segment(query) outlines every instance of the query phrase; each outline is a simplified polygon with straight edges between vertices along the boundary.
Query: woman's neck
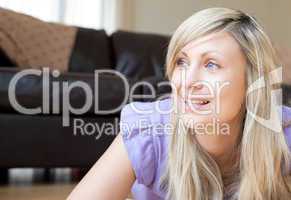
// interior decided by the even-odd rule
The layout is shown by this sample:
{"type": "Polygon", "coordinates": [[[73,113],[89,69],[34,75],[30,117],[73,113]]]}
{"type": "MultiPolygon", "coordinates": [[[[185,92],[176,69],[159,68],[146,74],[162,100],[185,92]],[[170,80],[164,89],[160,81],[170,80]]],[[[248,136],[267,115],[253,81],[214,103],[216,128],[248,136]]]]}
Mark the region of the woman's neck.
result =
{"type": "Polygon", "coordinates": [[[242,135],[243,125],[242,127],[243,121],[243,114],[239,113],[232,121],[228,122],[230,132],[226,135],[222,134],[204,135],[195,135],[199,143],[211,156],[215,160],[218,165],[220,169],[222,174],[227,174],[234,170],[238,168],[238,164],[240,155],[240,142],[242,135]]]}

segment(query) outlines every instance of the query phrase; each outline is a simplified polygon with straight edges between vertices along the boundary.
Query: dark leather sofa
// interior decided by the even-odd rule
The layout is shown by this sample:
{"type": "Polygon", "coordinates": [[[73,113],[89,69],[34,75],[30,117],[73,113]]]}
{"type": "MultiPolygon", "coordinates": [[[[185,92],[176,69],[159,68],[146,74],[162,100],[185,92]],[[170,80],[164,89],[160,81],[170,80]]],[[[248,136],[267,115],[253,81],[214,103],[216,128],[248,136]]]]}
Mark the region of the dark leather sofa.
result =
{"type": "MultiPolygon", "coordinates": [[[[95,135],[73,134],[73,126],[62,127],[62,113],[52,114],[51,109],[54,103],[50,103],[50,113],[46,114],[27,115],[17,112],[11,105],[8,98],[8,88],[12,78],[21,70],[0,48],[0,148],[0,168],[21,167],[76,167],[85,168],[92,165],[103,153],[113,140],[115,135],[104,134],[97,140],[95,135]]],[[[82,81],[88,84],[93,90],[96,85],[94,85],[94,69],[113,69],[125,75],[130,85],[142,80],[156,86],[158,82],[164,80],[164,63],[169,37],[161,35],[118,31],[109,36],[102,30],[79,28],[69,62],[69,70],[58,77],[51,77],[49,84],[51,87],[53,82],[61,85],[65,80],[70,84],[77,81],[82,81]]],[[[120,78],[111,74],[101,74],[99,87],[99,105],[102,110],[117,107],[122,101],[124,97],[124,88],[120,78]]],[[[34,108],[42,105],[42,76],[29,75],[20,79],[16,88],[17,101],[22,105],[29,108],[34,108]]],[[[119,121],[120,110],[115,113],[105,115],[94,113],[93,105],[88,111],[80,116],[75,114],[70,116],[71,123],[75,118],[81,118],[86,122],[99,123],[115,123],[119,121]]],[[[69,100],[71,105],[77,108],[84,104],[85,98],[83,91],[76,88],[71,93],[69,100]]],[[[148,87],[141,86],[135,89],[135,94],[148,94],[148,87]]],[[[157,94],[163,94],[171,92],[169,87],[161,87],[157,89],[157,94]]],[[[140,98],[134,100],[144,101],[149,99],[140,98]]],[[[112,133],[117,133],[119,127],[117,126],[112,133]]],[[[60,89],[60,99],[64,92],[60,89]]],[[[50,101],[53,93],[50,93],[50,101]]]]}

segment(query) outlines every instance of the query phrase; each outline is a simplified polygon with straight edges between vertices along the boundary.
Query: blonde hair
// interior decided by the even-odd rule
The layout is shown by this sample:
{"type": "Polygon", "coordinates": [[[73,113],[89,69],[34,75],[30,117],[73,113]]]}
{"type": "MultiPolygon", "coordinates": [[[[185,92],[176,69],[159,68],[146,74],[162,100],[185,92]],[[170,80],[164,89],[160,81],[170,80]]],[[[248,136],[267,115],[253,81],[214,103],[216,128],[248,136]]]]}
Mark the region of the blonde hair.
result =
{"type": "Polygon", "coordinates": [[[160,180],[161,186],[167,193],[167,199],[208,200],[220,200],[227,197],[231,199],[246,200],[259,200],[290,199],[290,176],[289,172],[290,154],[282,129],[279,133],[264,126],[254,119],[250,112],[257,116],[267,119],[269,118],[271,105],[271,92],[273,86],[268,74],[279,66],[279,62],[270,40],[256,20],[251,16],[241,11],[225,8],[209,8],[196,13],[180,25],[172,37],[169,46],[166,61],[166,75],[170,81],[175,65],[175,60],[180,50],[186,45],[197,38],[219,31],[225,31],[229,33],[234,37],[241,47],[246,57],[248,64],[246,71],[247,86],[249,86],[261,77],[264,83],[264,87],[246,96],[245,103],[247,107],[242,125],[243,129],[237,149],[240,155],[237,164],[237,169],[232,176],[231,183],[228,187],[225,187],[222,175],[216,162],[211,157],[190,134],[186,133],[190,130],[180,127],[179,114],[171,112],[171,122],[174,126],[169,145],[169,149],[165,174],[160,180]]]}

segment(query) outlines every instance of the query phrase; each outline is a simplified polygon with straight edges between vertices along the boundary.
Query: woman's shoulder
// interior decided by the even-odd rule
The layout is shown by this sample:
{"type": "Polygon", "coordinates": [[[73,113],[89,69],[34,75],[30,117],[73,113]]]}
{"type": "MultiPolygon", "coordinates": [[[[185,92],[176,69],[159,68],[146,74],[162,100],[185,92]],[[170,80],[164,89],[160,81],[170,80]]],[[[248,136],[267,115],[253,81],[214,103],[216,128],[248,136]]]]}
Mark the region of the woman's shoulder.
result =
{"type": "Polygon", "coordinates": [[[165,98],[149,102],[145,102],[137,101],[129,103],[124,106],[121,111],[120,118],[121,130],[128,132],[129,128],[131,130],[146,131],[150,131],[151,134],[159,135],[163,135],[163,130],[165,129],[165,125],[169,125],[170,116],[170,112],[172,107],[172,96],[165,98]],[[125,127],[128,130],[124,130],[125,127]]]}
{"type": "Polygon", "coordinates": [[[169,119],[172,102],[172,97],[149,102],[142,102],[136,101],[125,105],[121,111],[120,118],[120,130],[129,158],[131,161],[138,183],[148,186],[152,185],[155,181],[157,177],[162,164],[163,164],[168,142],[168,134],[167,130],[164,126],[169,124],[169,119]]]}

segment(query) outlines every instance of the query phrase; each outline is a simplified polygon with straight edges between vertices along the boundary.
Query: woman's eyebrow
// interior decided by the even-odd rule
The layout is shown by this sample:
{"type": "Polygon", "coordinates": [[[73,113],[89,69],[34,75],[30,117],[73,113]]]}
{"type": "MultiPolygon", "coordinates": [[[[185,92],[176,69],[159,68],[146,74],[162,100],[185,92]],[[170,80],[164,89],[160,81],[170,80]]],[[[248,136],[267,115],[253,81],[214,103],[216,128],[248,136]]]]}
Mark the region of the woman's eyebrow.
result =
{"type": "Polygon", "coordinates": [[[217,54],[221,56],[223,56],[223,54],[222,53],[218,51],[212,50],[213,51],[209,51],[202,53],[201,57],[205,57],[207,55],[212,53],[217,54]]]}
{"type": "MultiPolygon", "coordinates": [[[[208,54],[215,53],[213,54],[217,54],[221,56],[222,56],[224,55],[220,52],[215,50],[211,50],[209,51],[204,52],[201,54],[201,58],[202,58],[208,55],[208,54]]],[[[182,51],[179,53],[188,58],[189,58],[188,54],[186,52],[182,51]]]]}
{"type": "Polygon", "coordinates": [[[186,52],[182,51],[179,53],[181,54],[188,58],[188,56],[186,52]]]}

